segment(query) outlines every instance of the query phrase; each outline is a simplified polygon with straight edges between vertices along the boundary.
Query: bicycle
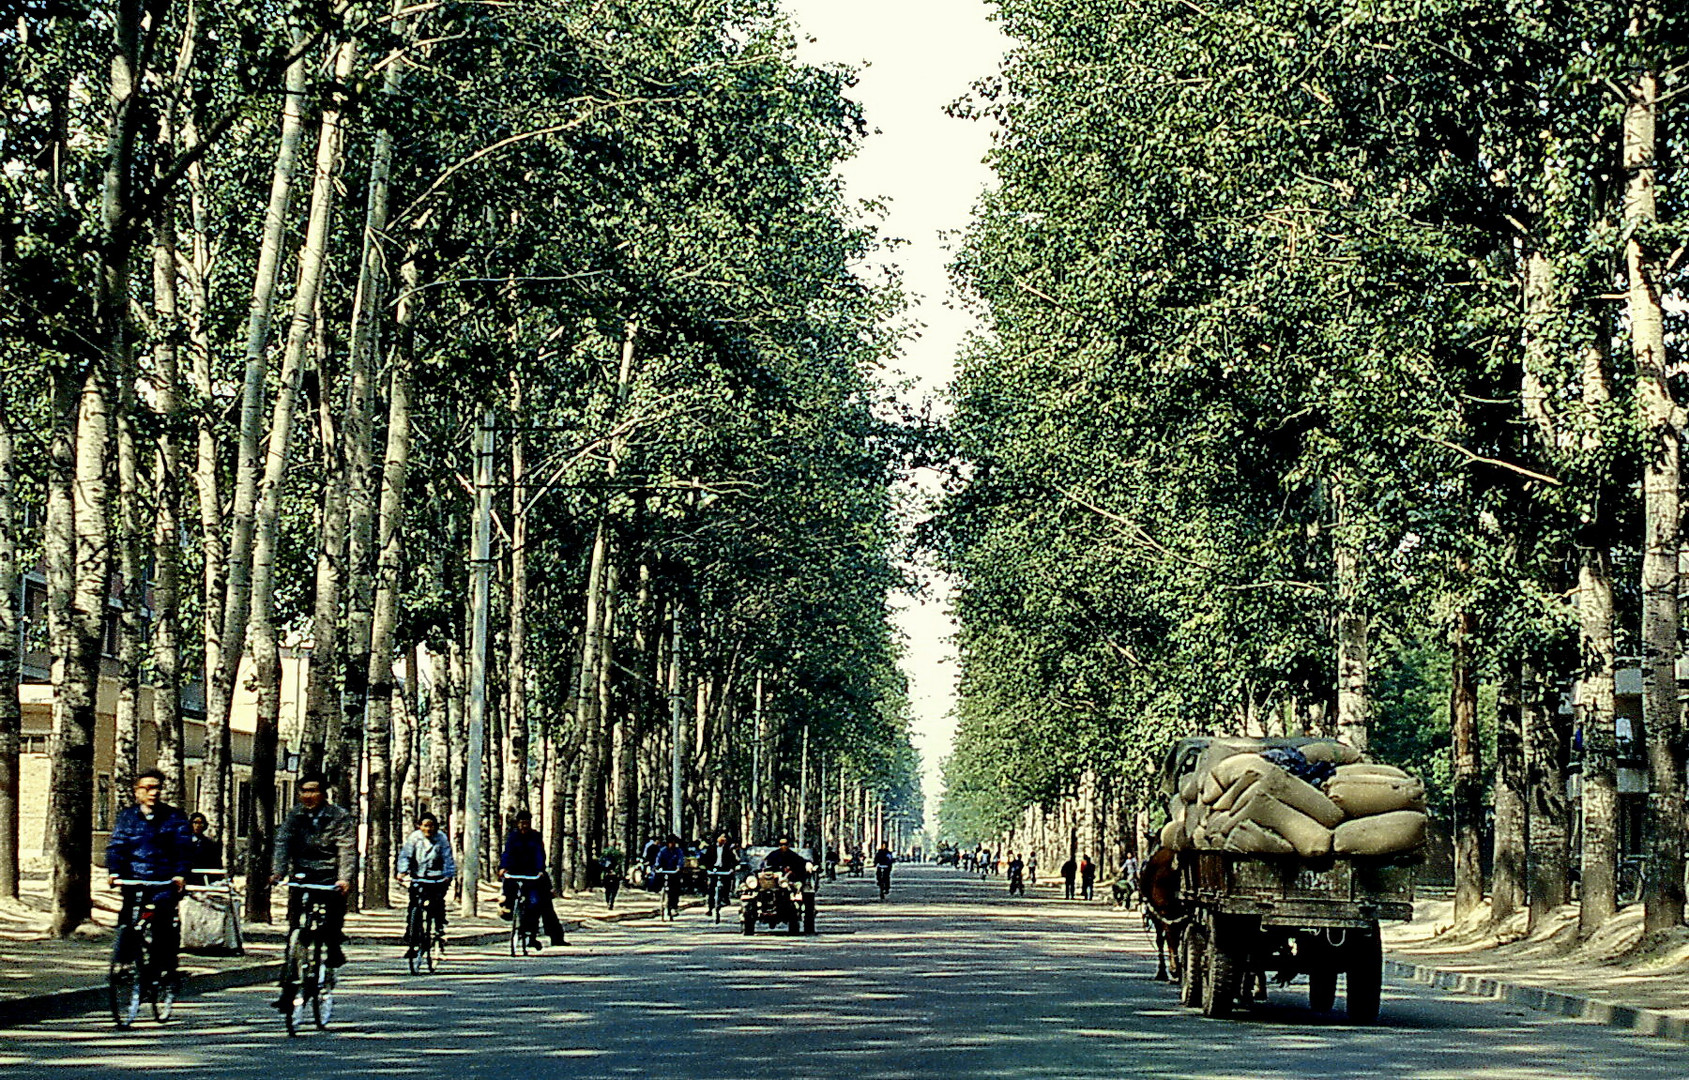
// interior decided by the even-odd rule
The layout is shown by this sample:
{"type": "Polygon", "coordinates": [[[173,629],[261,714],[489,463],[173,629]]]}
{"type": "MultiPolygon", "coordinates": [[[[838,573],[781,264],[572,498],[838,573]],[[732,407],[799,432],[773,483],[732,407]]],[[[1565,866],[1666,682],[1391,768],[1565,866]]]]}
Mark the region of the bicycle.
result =
{"type": "Polygon", "coordinates": [[[879,898],[883,902],[888,898],[891,886],[891,868],[887,866],[878,866],[876,870],[876,883],[879,890],[879,898]]]}
{"type": "MultiPolygon", "coordinates": [[[[157,890],[175,887],[172,880],[155,881],[135,879],[119,879],[114,883],[124,890],[125,906],[130,914],[129,921],[117,927],[108,974],[108,999],[114,1022],[119,1029],[128,1029],[137,1017],[143,1000],[149,1001],[154,1020],[162,1024],[171,1018],[177,990],[177,979],[175,971],[162,971],[157,968],[154,953],[154,921],[157,915],[157,890]],[[154,890],[151,900],[144,897],[145,890],[154,890]]],[[[177,919],[173,909],[171,919],[177,919]]]]}
{"type": "Polygon", "coordinates": [[[709,888],[708,900],[710,912],[714,915],[714,920],[718,925],[721,921],[722,911],[730,901],[733,881],[737,875],[735,869],[721,870],[713,869],[708,870],[709,888]]]}
{"type": "Polygon", "coordinates": [[[659,883],[660,905],[660,912],[664,921],[671,921],[677,918],[679,907],[679,870],[656,869],[654,873],[659,883]]]}
{"type": "Polygon", "coordinates": [[[510,955],[514,957],[527,955],[530,950],[539,951],[538,937],[539,925],[539,900],[534,883],[538,882],[542,875],[521,875],[506,872],[504,880],[528,884],[518,886],[514,899],[511,922],[510,955]]]}
{"type": "Polygon", "coordinates": [[[281,982],[281,1000],[287,1004],[283,1011],[288,1034],[295,1037],[302,1026],[308,1009],[315,1027],[320,1030],[326,1029],[332,1016],[334,1005],[335,970],[328,962],[331,945],[324,932],[326,894],[337,892],[337,886],[314,884],[296,880],[288,882],[289,890],[299,890],[301,894],[296,916],[290,923],[283,959],[281,982]]]}
{"type": "Polygon", "coordinates": [[[449,879],[430,877],[410,880],[406,935],[407,947],[407,958],[410,974],[433,973],[443,961],[445,945],[444,927],[437,922],[431,899],[432,891],[444,885],[449,879]]]}
{"type": "Polygon", "coordinates": [[[1646,856],[1628,856],[1620,859],[1615,873],[1615,900],[1621,906],[1641,902],[1644,893],[1648,860],[1646,856]]]}

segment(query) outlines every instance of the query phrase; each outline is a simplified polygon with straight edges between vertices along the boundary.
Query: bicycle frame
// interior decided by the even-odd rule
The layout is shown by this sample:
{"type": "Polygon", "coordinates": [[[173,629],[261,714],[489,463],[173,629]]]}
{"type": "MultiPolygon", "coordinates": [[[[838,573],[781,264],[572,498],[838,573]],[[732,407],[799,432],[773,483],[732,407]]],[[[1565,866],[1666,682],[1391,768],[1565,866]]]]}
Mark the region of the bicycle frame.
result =
{"type": "Polygon", "coordinates": [[[332,1013],[334,973],[324,960],[322,953],[331,943],[324,940],[323,926],[326,916],[327,894],[338,892],[337,887],[294,880],[288,882],[288,889],[301,891],[301,901],[290,921],[281,982],[283,1000],[290,1003],[283,1015],[290,1035],[296,1034],[306,1005],[311,1007],[315,1024],[319,1029],[326,1028],[332,1013]]]}
{"type": "Polygon", "coordinates": [[[449,883],[449,878],[430,876],[410,879],[406,924],[410,945],[407,956],[411,973],[418,974],[423,966],[432,971],[438,963],[437,953],[443,945],[444,928],[436,923],[434,911],[430,901],[435,890],[449,883]]]}
{"type": "Polygon", "coordinates": [[[137,1016],[142,999],[151,1001],[155,1018],[162,1022],[169,1020],[174,1004],[174,987],[166,985],[154,954],[153,919],[157,912],[157,895],[160,890],[174,887],[173,880],[116,879],[115,883],[122,891],[130,919],[117,928],[108,975],[109,999],[114,1021],[119,1028],[128,1028],[137,1016]]]}
{"type": "Polygon", "coordinates": [[[709,882],[708,904],[718,924],[721,920],[721,912],[731,898],[734,879],[737,877],[737,871],[733,869],[724,871],[713,869],[707,871],[709,882]]]}
{"type": "Polygon", "coordinates": [[[520,875],[506,872],[503,880],[518,882],[512,913],[512,924],[510,949],[512,956],[525,955],[528,949],[530,938],[536,937],[539,931],[539,898],[535,884],[541,879],[542,874],[520,875]]]}
{"type": "Polygon", "coordinates": [[[679,898],[679,881],[680,869],[664,869],[658,868],[654,872],[660,883],[658,891],[660,898],[660,910],[664,920],[672,920],[678,914],[679,898]]]}

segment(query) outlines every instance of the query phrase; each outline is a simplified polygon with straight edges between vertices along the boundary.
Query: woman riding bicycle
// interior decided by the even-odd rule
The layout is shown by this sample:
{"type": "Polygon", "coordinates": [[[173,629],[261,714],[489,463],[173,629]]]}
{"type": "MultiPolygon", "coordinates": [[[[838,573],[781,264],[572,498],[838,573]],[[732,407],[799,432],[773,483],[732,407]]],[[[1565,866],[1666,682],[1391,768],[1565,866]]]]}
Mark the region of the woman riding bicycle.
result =
{"type": "Polygon", "coordinates": [[[552,886],[546,867],[546,850],[540,834],[531,827],[532,814],[526,809],[517,811],[512,830],[508,833],[500,857],[499,876],[503,882],[501,912],[510,911],[513,918],[521,918],[523,909],[530,903],[538,910],[542,926],[552,945],[561,946],[568,944],[552,904],[552,886]]]}
{"type": "MultiPolygon", "coordinates": [[[[424,812],[418,818],[416,828],[400,848],[397,859],[397,875],[401,880],[410,879],[414,901],[425,904],[442,937],[447,923],[446,894],[455,875],[455,865],[449,841],[432,812],[424,812]]],[[[406,945],[408,954],[417,949],[426,949],[430,943],[422,940],[411,940],[414,920],[407,919],[406,945]]]]}

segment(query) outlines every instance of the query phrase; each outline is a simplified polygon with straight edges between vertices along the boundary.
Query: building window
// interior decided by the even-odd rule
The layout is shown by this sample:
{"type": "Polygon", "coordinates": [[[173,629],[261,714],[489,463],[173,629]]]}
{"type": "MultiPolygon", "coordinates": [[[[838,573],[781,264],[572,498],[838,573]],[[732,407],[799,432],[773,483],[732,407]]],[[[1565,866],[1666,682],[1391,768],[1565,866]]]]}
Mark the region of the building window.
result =
{"type": "Polygon", "coordinates": [[[110,831],[112,823],[114,794],[112,780],[110,774],[98,774],[95,779],[94,818],[94,831],[110,831]]]}
{"type": "Polygon", "coordinates": [[[20,753],[29,754],[40,754],[44,755],[49,752],[50,740],[50,735],[45,733],[27,734],[20,736],[20,753]]]}

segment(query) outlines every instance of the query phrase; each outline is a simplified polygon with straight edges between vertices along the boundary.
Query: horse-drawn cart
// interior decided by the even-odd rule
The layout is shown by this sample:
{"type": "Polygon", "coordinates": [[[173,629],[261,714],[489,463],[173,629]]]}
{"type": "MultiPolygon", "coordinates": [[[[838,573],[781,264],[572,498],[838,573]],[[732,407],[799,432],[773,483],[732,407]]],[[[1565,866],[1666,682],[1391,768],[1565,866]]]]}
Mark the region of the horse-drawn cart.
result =
{"type": "Polygon", "coordinates": [[[1334,1006],[1339,973],[1346,976],[1345,1011],[1351,1023],[1371,1023],[1378,1017],[1382,974],[1380,922],[1412,918],[1414,870],[1423,832],[1423,788],[1400,772],[1353,759],[1360,772],[1336,766],[1308,768],[1336,751],[1308,740],[1183,740],[1169,755],[1163,781],[1173,801],[1163,849],[1146,864],[1141,886],[1166,930],[1166,947],[1174,950],[1181,1002],[1217,1018],[1264,995],[1269,974],[1282,986],[1305,975],[1312,1008],[1325,1012],[1334,1006]]]}

